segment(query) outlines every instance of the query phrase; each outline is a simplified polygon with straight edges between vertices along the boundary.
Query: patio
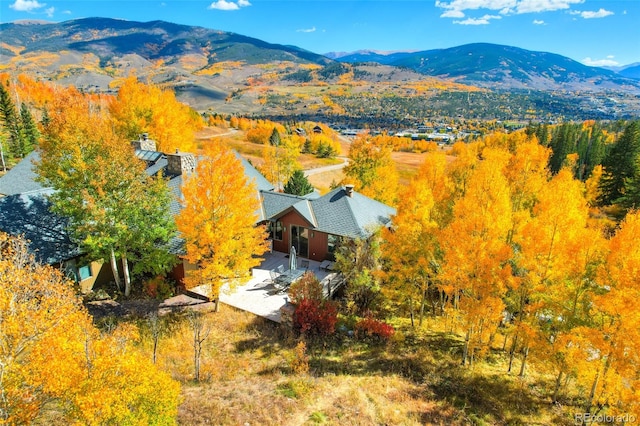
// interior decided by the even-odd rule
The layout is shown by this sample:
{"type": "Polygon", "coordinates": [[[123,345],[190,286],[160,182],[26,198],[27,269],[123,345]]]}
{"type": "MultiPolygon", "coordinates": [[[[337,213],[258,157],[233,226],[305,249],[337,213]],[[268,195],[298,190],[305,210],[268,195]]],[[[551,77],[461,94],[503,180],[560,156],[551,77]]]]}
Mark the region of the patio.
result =
{"type": "MultiPolygon", "coordinates": [[[[230,291],[227,285],[223,287],[220,296],[220,302],[255,314],[279,323],[281,316],[280,309],[288,303],[288,296],[286,291],[279,291],[271,280],[270,271],[276,270],[280,265],[286,272],[289,268],[289,255],[285,253],[273,252],[263,255],[264,259],[261,265],[252,270],[252,277],[249,282],[230,291]]],[[[323,285],[325,297],[335,292],[342,280],[337,272],[321,268],[322,263],[297,257],[298,270],[308,270],[314,273],[323,285]]]]}

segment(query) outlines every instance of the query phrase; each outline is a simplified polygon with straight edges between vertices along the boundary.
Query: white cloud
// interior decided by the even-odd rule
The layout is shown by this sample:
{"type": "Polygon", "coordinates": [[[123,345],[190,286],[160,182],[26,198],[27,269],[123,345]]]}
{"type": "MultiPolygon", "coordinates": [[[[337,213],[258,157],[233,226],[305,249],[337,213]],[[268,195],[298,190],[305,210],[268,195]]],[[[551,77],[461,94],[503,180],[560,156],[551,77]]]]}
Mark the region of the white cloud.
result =
{"type": "Polygon", "coordinates": [[[515,12],[519,14],[528,13],[534,13],[547,12],[568,9],[574,4],[580,4],[584,2],[584,0],[519,0],[515,9],[515,12]]]}
{"type": "Polygon", "coordinates": [[[546,24],[544,20],[539,20],[535,19],[534,21],[533,19],[533,24],[538,25],[546,25],[546,24]]]}
{"type": "Polygon", "coordinates": [[[601,8],[597,11],[584,11],[580,13],[580,16],[585,19],[602,18],[609,16],[614,14],[614,12],[606,10],[602,8],[601,8]]]}
{"type": "Polygon", "coordinates": [[[296,30],[296,32],[309,33],[315,32],[316,31],[316,27],[314,25],[314,27],[307,29],[300,29],[296,30]]]}
{"type": "MultiPolygon", "coordinates": [[[[447,18],[445,17],[459,18],[468,10],[478,10],[483,9],[491,11],[497,11],[503,15],[547,12],[568,9],[573,5],[584,3],[585,0],[436,0],[435,6],[446,10],[440,17],[447,18]]],[[[481,20],[484,18],[466,20],[471,21],[481,20]]]]}
{"type": "Polygon", "coordinates": [[[615,62],[614,57],[613,55],[609,55],[604,59],[593,59],[589,57],[584,58],[581,62],[586,65],[589,66],[599,67],[608,66],[616,66],[620,65],[616,60],[615,62]]]}
{"type": "Polygon", "coordinates": [[[208,8],[211,9],[227,11],[234,10],[238,10],[239,6],[235,3],[231,1],[231,2],[224,0],[217,0],[217,1],[210,4],[208,8]]]}
{"type": "Polygon", "coordinates": [[[218,0],[211,3],[208,7],[208,9],[220,10],[225,11],[231,11],[240,9],[242,7],[247,7],[252,5],[248,0],[238,0],[234,2],[233,0],[218,0]]]}
{"type": "Polygon", "coordinates": [[[454,24],[465,25],[488,25],[490,20],[493,19],[501,19],[501,16],[493,15],[484,15],[483,17],[479,18],[469,18],[463,21],[453,21],[454,24]]]}
{"type": "Polygon", "coordinates": [[[9,7],[17,11],[25,12],[29,12],[43,7],[47,4],[43,3],[39,3],[37,0],[17,0],[9,7]]]}
{"type": "Polygon", "coordinates": [[[73,13],[69,10],[66,10],[60,13],[70,15],[73,13]]]}
{"type": "Polygon", "coordinates": [[[463,18],[465,15],[462,11],[458,10],[447,10],[441,14],[440,17],[445,18],[463,18]]]}
{"type": "Polygon", "coordinates": [[[46,9],[45,8],[45,12],[47,16],[47,17],[52,18],[54,16],[55,8],[56,7],[50,7],[46,9]]]}

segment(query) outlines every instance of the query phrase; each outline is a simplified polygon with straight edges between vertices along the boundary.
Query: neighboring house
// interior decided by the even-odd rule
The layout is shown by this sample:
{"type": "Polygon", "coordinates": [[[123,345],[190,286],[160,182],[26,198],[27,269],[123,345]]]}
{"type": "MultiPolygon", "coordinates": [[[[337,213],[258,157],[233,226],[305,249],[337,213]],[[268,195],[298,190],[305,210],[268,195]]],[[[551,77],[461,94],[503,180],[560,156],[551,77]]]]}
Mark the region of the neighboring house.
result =
{"type": "Polygon", "coordinates": [[[376,228],[390,225],[390,218],[397,212],[393,208],[354,191],[352,184],[336,189],[320,197],[311,198],[272,192],[262,192],[263,223],[268,223],[274,251],[289,252],[291,246],[295,247],[298,256],[318,261],[333,260],[335,248],[341,238],[360,238],[368,236],[376,228]]]}
{"type": "Polygon", "coordinates": [[[22,235],[27,241],[30,251],[40,263],[46,264],[59,268],[78,283],[83,292],[89,292],[96,283],[106,283],[113,280],[110,267],[104,267],[102,262],[91,261],[84,259],[77,245],[71,241],[66,230],[67,220],[51,212],[48,197],[54,190],[48,189],[40,189],[8,196],[0,198],[0,231],[16,236],[22,235]]]}
{"type": "Polygon", "coordinates": [[[78,283],[83,292],[89,292],[96,283],[103,284],[113,280],[111,269],[101,261],[95,261],[85,258],[76,244],[72,242],[66,230],[67,220],[51,212],[48,196],[53,193],[53,189],[44,187],[36,180],[35,165],[40,159],[39,151],[33,151],[0,178],[0,231],[15,236],[23,236],[28,242],[29,250],[39,262],[59,268],[78,283]]]}

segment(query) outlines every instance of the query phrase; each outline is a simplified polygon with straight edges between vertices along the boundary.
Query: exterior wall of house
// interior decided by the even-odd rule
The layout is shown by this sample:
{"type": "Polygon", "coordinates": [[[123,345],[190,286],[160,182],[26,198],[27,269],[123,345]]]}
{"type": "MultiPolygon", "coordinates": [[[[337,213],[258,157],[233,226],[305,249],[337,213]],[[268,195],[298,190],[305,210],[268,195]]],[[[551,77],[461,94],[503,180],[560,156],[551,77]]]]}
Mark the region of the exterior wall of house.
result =
{"type": "Polygon", "coordinates": [[[94,290],[94,288],[102,287],[106,286],[109,282],[114,281],[113,275],[109,264],[101,260],[91,262],[87,264],[86,262],[80,260],[80,258],[76,258],[67,261],[61,266],[63,270],[67,271],[70,275],[75,277],[82,293],[88,293],[94,290]],[[81,276],[80,271],[82,267],[84,276],[81,276]],[[87,269],[89,273],[87,276],[87,269]]]}
{"type": "Polygon", "coordinates": [[[312,260],[321,261],[327,259],[327,248],[328,238],[326,233],[314,231],[307,221],[295,211],[293,211],[286,214],[279,219],[283,224],[283,237],[281,241],[277,240],[273,240],[273,250],[286,253],[290,252],[291,242],[291,225],[301,226],[309,229],[309,249],[308,258],[312,260]]]}

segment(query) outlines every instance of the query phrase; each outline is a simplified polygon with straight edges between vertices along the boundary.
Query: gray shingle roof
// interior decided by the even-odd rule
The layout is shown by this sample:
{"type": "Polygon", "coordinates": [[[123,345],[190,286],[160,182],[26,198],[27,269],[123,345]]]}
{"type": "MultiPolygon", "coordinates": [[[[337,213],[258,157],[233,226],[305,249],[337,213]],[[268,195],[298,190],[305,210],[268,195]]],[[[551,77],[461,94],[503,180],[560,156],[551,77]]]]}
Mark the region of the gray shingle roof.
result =
{"type": "Polygon", "coordinates": [[[29,241],[29,248],[39,262],[49,264],[55,264],[78,256],[80,251],[77,245],[72,242],[66,230],[67,220],[50,212],[48,197],[53,191],[49,189],[44,189],[0,198],[0,230],[14,236],[23,235],[25,239],[29,241]]]}
{"type": "Polygon", "coordinates": [[[387,226],[390,222],[390,218],[397,213],[395,209],[356,192],[352,192],[352,196],[348,196],[344,188],[338,188],[325,195],[314,199],[273,192],[262,192],[262,198],[266,219],[273,220],[278,218],[291,211],[295,211],[307,220],[312,228],[319,231],[337,235],[355,238],[366,236],[375,228],[381,226],[387,226]]]}
{"type": "Polygon", "coordinates": [[[234,151],[235,155],[241,162],[245,170],[245,176],[251,181],[255,182],[257,187],[258,191],[271,191],[276,187],[268,181],[256,168],[238,153],[234,151]]]}
{"type": "Polygon", "coordinates": [[[17,164],[3,176],[0,179],[0,194],[5,195],[13,195],[31,191],[39,190],[43,188],[41,184],[35,180],[37,176],[34,170],[34,166],[33,162],[41,160],[38,151],[33,151],[24,158],[21,162],[17,164]]]}

